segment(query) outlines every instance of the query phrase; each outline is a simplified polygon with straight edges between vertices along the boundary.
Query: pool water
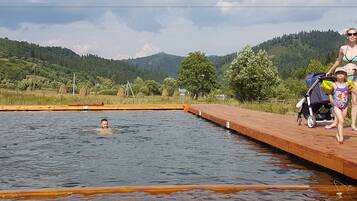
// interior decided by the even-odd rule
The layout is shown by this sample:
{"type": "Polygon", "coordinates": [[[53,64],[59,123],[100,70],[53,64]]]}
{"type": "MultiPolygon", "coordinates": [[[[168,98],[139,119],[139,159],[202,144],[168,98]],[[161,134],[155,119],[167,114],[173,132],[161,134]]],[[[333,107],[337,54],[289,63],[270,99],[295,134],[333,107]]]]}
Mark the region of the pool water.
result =
{"type": "Polygon", "coordinates": [[[297,158],[230,131],[190,114],[179,111],[107,111],[103,112],[0,112],[0,189],[42,188],[47,187],[83,187],[137,185],[183,185],[206,184],[262,184],[277,185],[292,184],[296,185],[305,184],[315,184],[328,185],[338,178],[327,171],[302,161],[297,158]],[[101,118],[107,118],[113,131],[112,135],[102,135],[94,130],[98,126],[101,118]]]}

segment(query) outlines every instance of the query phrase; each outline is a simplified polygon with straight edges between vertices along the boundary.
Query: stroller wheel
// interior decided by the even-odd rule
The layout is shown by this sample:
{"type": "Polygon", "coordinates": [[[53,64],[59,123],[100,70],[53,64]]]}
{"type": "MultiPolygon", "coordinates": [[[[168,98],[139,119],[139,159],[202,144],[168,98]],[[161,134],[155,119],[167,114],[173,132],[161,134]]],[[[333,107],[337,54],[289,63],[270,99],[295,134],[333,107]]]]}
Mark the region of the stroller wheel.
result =
{"type": "Polygon", "coordinates": [[[312,128],[316,126],[316,120],[315,116],[309,115],[307,119],[307,124],[309,128],[312,128]]]}

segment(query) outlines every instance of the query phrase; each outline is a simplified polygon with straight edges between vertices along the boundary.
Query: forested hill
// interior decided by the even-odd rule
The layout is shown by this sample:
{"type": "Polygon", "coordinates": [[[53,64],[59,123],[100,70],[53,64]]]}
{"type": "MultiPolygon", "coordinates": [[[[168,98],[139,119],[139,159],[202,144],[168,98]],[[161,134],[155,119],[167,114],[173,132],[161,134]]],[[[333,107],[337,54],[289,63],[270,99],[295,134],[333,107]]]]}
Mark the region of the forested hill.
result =
{"type": "MultiPolygon", "coordinates": [[[[278,68],[280,73],[285,77],[290,75],[290,73],[298,68],[306,67],[311,59],[316,59],[326,64],[334,61],[336,57],[340,45],[341,45],[345,42],[345,38],[335,31],[311,31],[309,32],[302,32],[295,34],[290,34],[274,38],[258,45],[252,48],[256,51],[261,49],[266,51],[272,59],[274,63],[278,68]]],[[[143,69],[159,69],[172,75],[178,71],[180,62],[185,57],[180,57],[163,53],[159,53],[151,56],[127,60],[131,64],[138,66],[143,69]]],[[[223,66],[230,64],[235,57],[237,53],[233,53],[223,56],[209,56],[209,60],[214,63],[219,73],[223,71],[223,66]]]]}
{"type": "MultiPolygon", "coordinates": [[[[3,59],[7,59],[12,58],[12,60],[16,59],[20,63],[32,62],[32,67],[27,68],[25,64],[23,69],[16,69],[20,72],[19,76],[28,73],[32,74],[30,68],[34,68],[33,65],[37,66],[38,76],[42,76],[46,78],[52,77],[59,73],[53,72],[60,70],[61,75],[72,77],[74,71],[83,76],[83,79],[92,83],[93,84],[98,81],[97,76],[110,79],[118,83],[124,83],[128,80],[132,80],[139,76],[145,79],[152,79],[158,81],[162,81],[167,75],[166,73],[155,71],[148,69],[139,69],[123,61],[106,59],[93,55],[81,56],[68,49],[59,47],[44,47],[26,42],[22,42],[6,39],[0,39],[0,49],[3,59]],[[21,73],[21,71],[26,71],[21,73]]],[[[13,72],[0,71],[3,79],[6,75],[13,72]]],[[[12,68],[8,68],[9,71],[16,70],[12,68]]],[[[22,79],[24,76],[20,76],[16,79],[22,79]]],[[[4,65],[1,69],[5,69],[4,65]]]]}
{"type": "MultiPolygon", "coordinates": [[[[123,61],[138,68],[143,69],[158,70],[158,71],[167,73],[171,76],[173,77],[177,77],[180,67],[182,61],[185,57],[173,55],[162,52],[150,56],[132,59],[122,60],[123,61]]],[[[215,64],[219,73],[220,73],[222,69],[221,67],[225,64],[229,62],[230,63],[236,55],[237,54],[229,54],[231,55],[223,56],[208,56],[208,59],[215,64]]]]}
{"type": "Polygon", "coordinates": [[[345,38],[337,32],[329,30],[331,31],[321,31],[301,32],[296,34],[292,34],[286,35],[269,40],[258,45],[253,48],[255,50],[263,49],[270,55],[273,61],[277,66],[279,70],[282,74],[289,73],[289,71],[302,67],[306,67],[311,59],[316,59],[326,64],[332,62],[336,59],[338,52],[340,46],[345,43],[345,38]]]}
{"type": "MultiPolygon", "coordinates": [[[[265,50],[268,54],[276,66],[277,66],[280,73],[284,78],[291,76],[292,72],[299,68],[306,68],[311,59],[319,60],[321,63],[325,64],[334,62],[337,56],[338,52],[340,46],[345,43],[345,37],[334,31],[320,31],[300,32],[296,34],[291,34],[285,35],[271,39],[253,47],[253,51],[265,50]]],[[[218,69],[222,69],[222,66],[230,64],[236,55],[236,52],[228,55],[216,58],[215,64],[218,69]]]]}
{"type": "Polygon", "coordinates": [[[170,76],[175,77],[177,76],[178,71],[180,67],[181,62],[184,58],[184,57],[173,55],[167,54],[163,52],[156,54],[150,56],[133,59],[122,60],[134,66],[135,66],[141,69],[149,69],[151,70],[165,72],[169,74],[170,76]]]}
{"type": "MultiPolygon", "coordinates": [[[[10,85],[29,82],[47,82],[52,88],[61,83],[67,84],[71,82],[71,78],[75,72],[78,77],[79,81],[85,82],[90,85],[101,83],[109,83],[114,80],[117,85],[134,79],[138,76],[146,80],[151,79],[158,81],[162,81],[168,75],[176,77],[183,57],[161,53],[147,57],[127,60],[114,60],[101,58],[94,55],[80,56],[68,49],[57,47],[43,47],[33,44],[5,39],[0,39],[0,87],[10,85]]],[[[345,38],[335,31],[311,31],[286,35],[269,40],[252,48],[256,51],[262,49],[267,51],[283,77],[289,77],[298,68],[306,67],[311,59],[318,59],[324,64],[332,62],[335,60],[339,46],[345,42],[345,38]]],[[[209,56],[209,58],[216,66],[218,73],[222,73],[225,66],[229,65],[236,55],[236,52],[225,56],[209,56]]]]}

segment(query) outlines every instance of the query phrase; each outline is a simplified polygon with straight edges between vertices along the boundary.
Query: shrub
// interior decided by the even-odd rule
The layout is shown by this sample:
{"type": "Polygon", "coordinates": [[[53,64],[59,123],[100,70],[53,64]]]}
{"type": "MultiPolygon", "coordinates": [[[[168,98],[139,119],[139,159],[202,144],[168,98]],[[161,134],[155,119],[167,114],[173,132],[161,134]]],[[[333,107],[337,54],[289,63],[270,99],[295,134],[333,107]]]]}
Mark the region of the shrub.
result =
{"type": "Polygon", "coordinates": [[[97,93],[100,95],[117,95],[117,90],[115,89],[105,89],[107,90],[102,90],[97,93]]]}
{"type": "Polygon", "coordinates": [[[81,87],[79,93],[80,96],[87,96],[89,93],[89,89],[86,87],[81,87]]]}
{"type": "Polygon", "coordinates": [[[67,94],[67,89],[65,85],[66,84],[61,84],[59,89],[58,93],[62,95],[67,94]]]}
{"type": "Polygon", "coordinates": [[[124,86],[120,86],[118,90],[117,95],[118,97],[122,98],[126,97],[125,91],[125,87],[124,86]]]}
{"type": "Polygon", "coordinates": [[[168,90],[164,88],[162,91],[162,95],[160,96],[164,97],[168,97],[169,95],[168,90]]]}
{"type": "Polygon", "coordinates": [[[256,54],[250,47],[246,47],[238,53],[237,57],[233,60],[231,64],[227,69],[225,74],[228,80],[230,88],[235,92],[235,96],[241,101],[266,100],[274,94],[274,88],[279,85],[280,80],[276,66],[275,67],[265,51],[260,51],[256,54]]]}

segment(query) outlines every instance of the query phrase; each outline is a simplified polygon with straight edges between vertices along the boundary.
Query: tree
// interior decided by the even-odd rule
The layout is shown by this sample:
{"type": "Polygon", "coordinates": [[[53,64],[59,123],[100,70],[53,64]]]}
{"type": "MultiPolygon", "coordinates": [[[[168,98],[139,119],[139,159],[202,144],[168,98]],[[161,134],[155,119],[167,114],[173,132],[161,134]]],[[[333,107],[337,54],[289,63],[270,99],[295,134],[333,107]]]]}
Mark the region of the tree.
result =
{"type": "Polygon", "coordinates": [[[179,81],[180,85],[187,89],[190,92],[191,96],[197,99],[199,95],[203,96],[211,92],[216,86],[216,80],[217,78],[214,64],[210,62],[203,52],[195,52],[191,53],[182,61],[181,66],[179,73],[179,81]]]}
{"type": "Polygon", "coordinates": [[[134,94],[138,94],[140,92],[145,94],[148,93],[148,90],[146,86],[145,87],[145,82],[142,78],[138,77],[133,81],[132,86],[132,87],[134,94]]]}
{"type": "Polygon", "coordinates": [[[318,73],[322,73],[327,72],[327,71],[329,67],[328,65],[324,65],[319,61],[315,59],[311,59],[305,71],[305,75],[309,74],[318,73]]]}
{"type": "Polygon", "coordinates": [[[149,93],[149,94],[146,95],[159,95],[160,93],[160,87],[159,83],[158,83],[154,80],[149,80],[145,81],[145,84],[148,89],[149,93]]]}
{"type": "Polygon", "coordinates": [[[248,46],[238,53],[237,57],[233,60],[231,64],[227,69],[226,74],[225,74],[228,80],[230,88],[234,91],[237,98],[242,101],[258,100],[262,100],[266,99],[272,95],[274,95],[274,88],[279,85],[280,80],[277,69],[269,58],[266,52],[261,50],[257,53],[254,52],[251,47],[248,46]]]}
{"type": "Polygon", "coordinates": [[[163,87],[162,85],[163,90],[162,91],[166,90],[167,96],[172,96],[175,90],[177,90],[178,86],[178,81],[173,78],[167,77],[169,78],[165,78],[163,82],[163,87]]]}
{"type": "Polygon", "coordinates": [[[111,79],[99,76],[96,77],[99,82],[100,83],[98,83],[101,89],[109,89],[113,88],[113,87],[115,84],[116,83],[112,80],[111,79]]]}
{"type": "Polygon", "coordinates": [[[18,88],[22,90],[33,90],[40,89],[44,86],[48,84],[48,80],[45,78],[40,76],[28,75],[25,79],[21,80],[18,85],[18,88]]]}

